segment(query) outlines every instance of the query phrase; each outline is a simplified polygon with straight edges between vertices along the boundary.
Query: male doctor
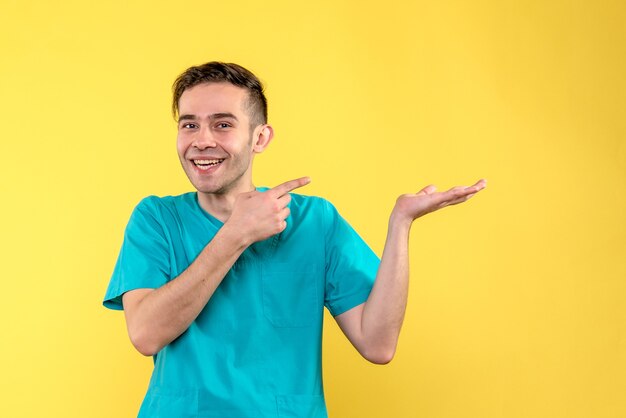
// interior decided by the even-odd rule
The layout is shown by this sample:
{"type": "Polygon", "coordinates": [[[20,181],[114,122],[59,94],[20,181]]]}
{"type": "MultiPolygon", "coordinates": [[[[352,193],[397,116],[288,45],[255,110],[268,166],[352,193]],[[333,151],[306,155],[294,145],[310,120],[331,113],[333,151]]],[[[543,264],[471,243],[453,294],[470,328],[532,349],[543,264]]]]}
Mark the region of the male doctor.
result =
{"type": "Polygon", "coordinates": [[[272,188],[256,187],[251,179],[254,156],[266,150],[273,138],[273,129],[267,122],[267,105],[262,85],[254,74],[239,65],[211,62],[187,69],[174,83],[173,111],[178,123],[177,149],[181,165],[196,191],[178,196],[146,197],[135,207],[126,229],[123,244],[104,301],[105,307],[124,310],[130,340],[140,353],[154,357],[154,369],[145,399],[139,411],[139,417],[197,417],[226,418],[327,417],[322,385],[321,350],[323,307],[329,310],[346,336],[363,357],[376,364],[387,364],[394,355],[406,307],[409,273],[408,246],[410,226],[415,219],[446,206],[464,202],[486,186],[482,179],[471,187],[456,187],[440,193],[431,185],[414,194],[400,195],[391,213],[386,243],[380,260],[326,199],[290,193],[310,182],[307,177],[291,180],[272,188]]]}

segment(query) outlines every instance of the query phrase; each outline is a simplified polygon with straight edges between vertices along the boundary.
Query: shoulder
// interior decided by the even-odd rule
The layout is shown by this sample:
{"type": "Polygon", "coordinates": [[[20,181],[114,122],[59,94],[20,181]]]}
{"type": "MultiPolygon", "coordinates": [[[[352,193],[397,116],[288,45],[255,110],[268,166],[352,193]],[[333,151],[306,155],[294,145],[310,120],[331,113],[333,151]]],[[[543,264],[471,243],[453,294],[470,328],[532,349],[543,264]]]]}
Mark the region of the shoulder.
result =
{"type": "Polygon", "coordinates": [[[300,204],[317,205],[323,205],[327,200],[321,197],[317,196],[304,195],[295,193],[289,193],[292,198],[292,202],[295,202],[300,204]]]}
{"type": "Polygon", "coordinates": [[[329,210],[330,212],[335,211],[334,207],[327,199],[317,196],[312,196],[290,193],[291,197],[290,210],[297,210],[307,214],[313,214],[324,217],[328,216],[329,210]]]}
{"type": "Polygon", "coordinates": [[[322,231],[326,234],[332,234],[338,223],[345,222],[334,205],[328,200],[322,197],[295,194],[291,194],[292,198],[290,208],[292,216],[300,222],[307,222],[307,224],[314,225],[316,229],[319,228],[318,232],[322,231]]]}

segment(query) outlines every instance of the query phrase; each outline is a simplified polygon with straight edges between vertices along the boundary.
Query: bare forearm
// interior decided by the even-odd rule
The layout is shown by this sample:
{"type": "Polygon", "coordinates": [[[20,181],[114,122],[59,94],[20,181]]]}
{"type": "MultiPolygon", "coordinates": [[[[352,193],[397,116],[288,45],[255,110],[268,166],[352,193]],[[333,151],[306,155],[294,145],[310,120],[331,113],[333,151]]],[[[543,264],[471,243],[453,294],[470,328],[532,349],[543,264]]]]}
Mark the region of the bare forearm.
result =
{"type": "Polygon", "coordinates": [[[436,187],[428,186],[416,194],[403,195],[399,197],[390,217],[388,234],[376,281],[369,298],[364,306],[361,321],[362,338],[367,343],[367,347],[375,352],[384,354],[383,359],[393,357],[405,312],[408,292],[409,270],[408,241],[411,224],[416,219],[426,214],[450,205],[454,205],[465,201],[486,186],[485,180],[481,180],[469,187],[455,187],[444,193],[435,193],[436,187]]]}
{"type": "Polygon", "coordinates": [[[363,308],[362,323],[362,335],[368,351],[373,352],[373,356],[381,358],[384,363],[393,357],[404,317],[407,303],[409,274],[408,238],[412,220],[403,220],[391,215],[387,237],[375,283],[368,299],[363,308]]]}
{"type": "Polygon", "coordinates": [[[290,191],[308,184],[311,179],[304,177],[286,182],[265,192],[254,191],[237,195],[229,217],[223,226],[190,266],[179,276],[158,289],[137,289],[124,294],[123,301],[129,335],[135,347],[144,355],[152,355],[181,335],[199,315],[231,267],[247,247],[255,242],[261,241],[283,231],[286,226],[286,219],[289,214],[290,191]]]}
{"type": "Polygon", "coordinates": [[[225,225],[185,271],[162,287],[138,295],[138,300],[124,299],[128,330],[133,343],[140,352],[146,355],[154,354],[182,334],[198,316],[232,266],[247,246],[241,236],[225,225]]]}
{"type": "Polygon", "coordinates": [[[461,186],[455,187],[445,192],[436,192],[435,186],[429,185],[417,193],[401,195],[397,200],[391,215],[386,243],[374,286],[367,301],[356,307],[335,317],[341,328],[353,344],[365,358],[375,363],[388,363],[393,357],[404,317],[407,301],[409,273],[408,241],[411,224],[415,219],[444,207],[461,203],[466,201],[486,186],[485,180],[480,180],[470,187],[461,186]]]}

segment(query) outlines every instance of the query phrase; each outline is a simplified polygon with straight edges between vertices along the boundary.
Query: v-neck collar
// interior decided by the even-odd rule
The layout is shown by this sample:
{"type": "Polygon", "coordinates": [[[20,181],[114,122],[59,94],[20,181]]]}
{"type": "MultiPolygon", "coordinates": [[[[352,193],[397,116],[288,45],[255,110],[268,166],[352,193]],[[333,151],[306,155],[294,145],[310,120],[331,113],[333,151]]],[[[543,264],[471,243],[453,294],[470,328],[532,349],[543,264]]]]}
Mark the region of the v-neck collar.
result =
{"type": "MultiPolygon", "coordinates": [[[[252,249],[255,253],[263,257],[271,257],[274,253],[283,234],[282,232],[272,236],[262,241],[258,241],[250,245],[247,249],[252,249]]],[[[207,211],[200,205],[197,191],[193,195],[193,201],[197,207],[204,216],[218,231],[224,224],[223,222],[207,211]]],[[[256,190],[261,192],[265,192],[270,188],[266,187],[257,187],[256,190]]]]}

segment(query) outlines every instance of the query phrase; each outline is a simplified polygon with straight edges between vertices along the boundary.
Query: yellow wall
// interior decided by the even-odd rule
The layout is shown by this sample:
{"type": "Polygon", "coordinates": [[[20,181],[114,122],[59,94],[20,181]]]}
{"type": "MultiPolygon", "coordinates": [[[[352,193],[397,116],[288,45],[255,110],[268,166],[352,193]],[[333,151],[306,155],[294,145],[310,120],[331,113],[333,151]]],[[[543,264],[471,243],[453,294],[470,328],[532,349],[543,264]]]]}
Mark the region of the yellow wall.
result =
{"type": "Polygon", "coordinates": [[[267,85],[271,120],[278,134],[270,149],[256,161],[256,183],[270,185],[307,174],[314,180],[303,192],[329,197],[378,253],[382,249],[388,213],[398,193],[416,191],[431,182],[445,188],[487,177],[490,187],[466,205],[422,218],[413,228],[410,303],[396,359],[388,367],[371,366],[361,359],[330,320],[324,334],[324,372],[328,405],[332,417],[490,418],[494,417],[605,418],[626,416],[626,7],[623,1],[336,1],[162,2],[146,1],[34,1],[2,0],[0,18],[0,169],[2,256],[0,372],[1,417],[134,417],[145,390],[152,362],[135,352],[126,338],[123,316],[100,306],[131,209],[145,194],[179,194],[191,189],[175,157],[175,127],[169,113],[170,83],[186,67],[209,60],[236,61],[258,73],[267,85]]]}

